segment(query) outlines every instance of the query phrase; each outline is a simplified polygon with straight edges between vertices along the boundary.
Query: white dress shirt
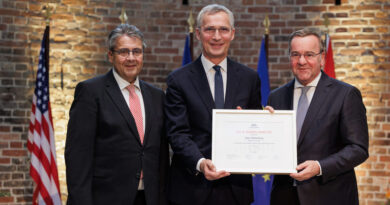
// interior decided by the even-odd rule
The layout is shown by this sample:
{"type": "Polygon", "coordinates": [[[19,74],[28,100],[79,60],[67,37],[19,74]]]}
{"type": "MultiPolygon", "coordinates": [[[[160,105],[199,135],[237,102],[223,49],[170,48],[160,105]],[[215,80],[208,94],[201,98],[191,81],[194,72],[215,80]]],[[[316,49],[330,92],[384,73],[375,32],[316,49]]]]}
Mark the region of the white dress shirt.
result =
{"type": "MultiPolygon", "coordinates": [[[[113,74],[116,81],[125,100],[127,105],[128,105],[130,111],[129,99],[130,95],[130,94],[127,88],[126,87],[130,85],[130,83],[124,79],[113,69],[113,74]]],[[[135,92],[140,100],[141,110],[142,110],[143,126],[144,134],[145,132],[146,121],[145,118],[145,112],[144,103],[138,77],[137,75],[135,82],[134,80],[135,92]]],[[[144,186],[143,179],[140,179],[138,187],[138,190],[144,190],[144,186]]]]}
{"type": "MultiPolygon", "coordinates": [[[[202,55],[201,56],[201,61],[206,74],[212,96],[215,101],[215,93],[214,95],[215,89],[215,81],[214,83],[215,75],[216,71],[213,68],[216,64],[213,63],[206,58],[202,55]]],[[[227,58],[226,58],[219,64],[218,64],[221,68],[221,73],[223,81],[224,98],[224,100],[226,95],[227,75],[227,58]]]]}
{"type": "MultiPolygon", "coordinates": [[[[294,88],[293,107],[295,111],[297,111],[298,103],[302,91],[301,87],[305,87],[296,79],[298,78],[295,78],[294,88]]],[[[321,71],[316,78],[306,86],[308,86],[310,87],[306,94],[308,99],[309,107],[311,102],[317,86],[322,74],[321,71]]],[[[322,169],[320,163],[317,161],[316,161],[319,166],[320,170],[320,174],[316,176],[321,176],[322,174],[322,169]]]]}
{"type": "MultiPolygon", "coordinates": [[[[113,69],[113,74],[116,81],[128,106],[130,110],[129,99],[130,93],[126,87],[130,85],[130,83],[124,79],[113,69]]],[[[142,112],[143,124],[144,134],[145,132],[145,123],[146,125],[145,116],[145,112],[144,103],[138,77],[138,75],[135,81],[134,80],[135,91],[140,101],[141,108],[142,112]]]]}
{"type": "MultiPolygon", "coordinates": [[[[322,74],[321,72],[314,80],[307,85],[306,86],[310,87],[306,94],[307,96],[308,102],[310,106],[310,104],[312,99],[317,85],[319,81],[322,74]]],[[[302,89],[300,88],[305,86],[303,85],[295,78],[294,91],[294,102],[293,106],[294,110],[297,110],[298,102],[301,95],[302,89]]]]}
{"type": "MultiPolygon", "coordinates": [[[[213,98],[215,101],[215,84],[214,79],[216,71],[213,68],[216,64],[215,64],[210,61],[202,54],[201,57],[201,61],[206,74],[210,89],[213,98]]],[[[227,58],[226,58],[219,63],[221,64],[218,64],[221,68],[221,73],[223,81],[224,98],[224,100],[226,95],[227,75],[227,58]]],[[[200,163],[206,158],[202,158],[198,160],[196,167],[197,170],[200,171],[200,163]]]]}

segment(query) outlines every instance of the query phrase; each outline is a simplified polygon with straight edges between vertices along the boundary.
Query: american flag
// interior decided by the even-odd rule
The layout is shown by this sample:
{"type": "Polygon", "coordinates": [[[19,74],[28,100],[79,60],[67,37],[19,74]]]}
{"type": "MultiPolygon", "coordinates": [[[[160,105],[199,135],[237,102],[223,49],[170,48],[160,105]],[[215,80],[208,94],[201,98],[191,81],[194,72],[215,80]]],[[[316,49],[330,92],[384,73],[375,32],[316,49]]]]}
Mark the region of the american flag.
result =
{"type": "Polygon", "coordinates": [[[49,33],[50,27],[47,26],[44,33],[39,58],[39,63],[37,72],[36,85],[33,97],[32,107],[29,128],[28,141],[27,146],[31,154],[31,159],[30,174],[36,184],[33,196],[33,205],[61,205],[61,201],[58,176],[56,161],[56,155],[53,126],[49,96],[49,82],[48,67],[49,63],[48,59],[49,47],[49,33]]]}

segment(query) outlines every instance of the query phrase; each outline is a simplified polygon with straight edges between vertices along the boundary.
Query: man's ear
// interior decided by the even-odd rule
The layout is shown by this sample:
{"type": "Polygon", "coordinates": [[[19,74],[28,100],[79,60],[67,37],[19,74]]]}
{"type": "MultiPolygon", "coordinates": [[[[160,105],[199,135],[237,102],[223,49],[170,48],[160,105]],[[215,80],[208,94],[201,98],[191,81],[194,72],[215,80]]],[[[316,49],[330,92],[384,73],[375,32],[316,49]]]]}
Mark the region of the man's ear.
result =
{"type": "Polygon", "coordinates": [[[109,62],[113,63],[113,57],[114,59],[113,52],[112,51],[108,51],[107,53],[109,61],[109,62]]]}
{"type": "Polygon", "coordinates": [[[199,41],[200,39],[200,31],[198,27],[197,27],[195,31],[196,31],[195,33],[196,35],[196,37],[199,41]]]}
{"type": "Polygon", "coordinates": [[[233,40],[235,36],[235,28],[232,28],[232,36],[231,40],[233,40]]]}
{"type": "Polygon", "coordinates": [[[325,64],[325,51],[321,53],[321,63],[320,61],[321,68],[324,68],[325,64]]]}

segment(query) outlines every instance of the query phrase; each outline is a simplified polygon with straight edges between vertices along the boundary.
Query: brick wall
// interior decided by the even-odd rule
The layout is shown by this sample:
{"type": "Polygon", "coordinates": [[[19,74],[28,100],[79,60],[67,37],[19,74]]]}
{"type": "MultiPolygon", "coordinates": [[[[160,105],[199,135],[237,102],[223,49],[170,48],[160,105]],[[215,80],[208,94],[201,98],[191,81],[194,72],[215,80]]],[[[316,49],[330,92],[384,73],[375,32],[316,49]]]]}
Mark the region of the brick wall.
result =
{"type": "MultiPolygon", "coordinates": [[[[390,185],[390,35],[390,2],[386,0],[342,0],[342,5],[336,6],[333,0],[220,0],[215,2],[227,5],[234,12],[236,19],[236,37],[231,46],[230,53],[231,57],[256,69],[260,44],[264,29],[262,24],[265,14],[269,14],[271,25],[269,58],[271,87],[276,88],[292,79],[287,56],[287,36],[294,30],[307,26],[325,29],[322,23],[325,14],[330,17],[329,32],[332,38],[334,58],[337,78],[354,85],[361,90],[367,110],[370,139],[370,158],[356,169],[360,194],[361,204],[366,205],[382,204],[385,200],[385,194],[390,185]]],[[[107,60],[105,39],[109,32],[120,23],[119,16],[122,8],[126,9],[129,23],[134,24],[144,32],[148,46],[146,50],[144,67],[141,78],[165,89],[165,78],[169,72],[180,66],[185,36],[188,29],[186,21],[191,7],[197,13],[203,6],[214,1],[190,0],[190,6],[182,5],[182,0],[137,0],[131,1],[119,0],[115,1],[91,0],[50,0],[48,4],[54,8],[51,24],[50,77],[50,90],[57,151],[57,158],[63,199],[67,198],[63,155],[68,116],[75,86],[78,82],[106,72],[110,66],[107,60]],[[63,70],[64,85],[61,89],[61,70],[63,70]]],[[[29,176],[29,154],[26,147],[28,124],[39,51],[45,23],[42,17],[43,1],[7,0],[0,0],[0,7],[0,204],[31,204],[33,182],[29,176]]],[[[199,55],[200,50],[199,43],[195,40],[195,56],[199,55]]]]}

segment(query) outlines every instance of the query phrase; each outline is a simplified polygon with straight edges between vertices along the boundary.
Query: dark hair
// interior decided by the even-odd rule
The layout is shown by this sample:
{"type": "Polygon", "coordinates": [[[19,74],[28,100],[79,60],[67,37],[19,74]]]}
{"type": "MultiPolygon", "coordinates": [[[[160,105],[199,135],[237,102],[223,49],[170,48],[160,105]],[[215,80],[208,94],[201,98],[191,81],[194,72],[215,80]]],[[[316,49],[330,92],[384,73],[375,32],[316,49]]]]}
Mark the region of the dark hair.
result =
{"type": "Polygon", "coordinates": [[[108,37],[108,49],[112,51],[116,46],[116,39],[121,36],[124,35],[126,35],[130,37],[134,37],[138,38],[142,41],[143,49],[146,47],[146,42],[145,44],[143,34],[136,26],[127,24],[120,24],[120,25],[115,28],[115,29],[111,31],[108,37]]]}
{"type": "Polygon", "coordinates": [[[298,30],[290,34],[289,39],[289,54],[291,50],[291,42],[293,38],[297,36],[299,37],[303,37],[311,35],[314,35],[318,39],[320,47],[320,52],[323,52],[324,50],[324,42],[321,37],[322,36],[320,31],[315,29],[310,28],[306,28],[304,29],[298,30]]]}

